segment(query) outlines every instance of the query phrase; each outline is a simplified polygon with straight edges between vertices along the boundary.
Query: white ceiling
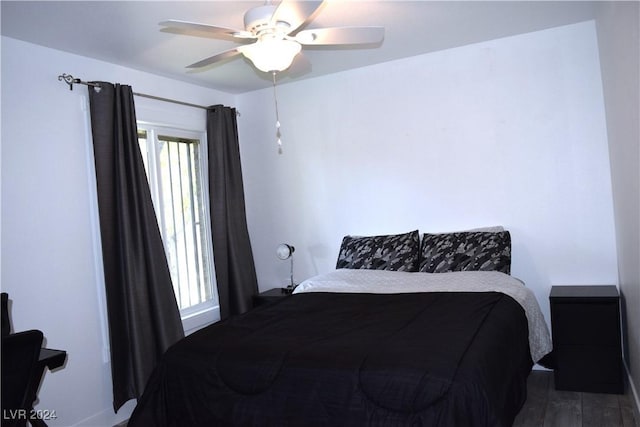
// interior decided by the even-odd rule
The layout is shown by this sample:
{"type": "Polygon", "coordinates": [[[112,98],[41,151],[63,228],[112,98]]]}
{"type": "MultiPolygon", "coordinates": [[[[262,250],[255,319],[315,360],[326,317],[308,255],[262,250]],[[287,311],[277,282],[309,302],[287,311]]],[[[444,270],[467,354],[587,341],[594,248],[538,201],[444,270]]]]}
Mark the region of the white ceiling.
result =
{"type": "MultiPolygon", "coordinates": [[[[213,65],[197,72],[187,70],[185,66],[237,45],[231,41],[192,37],[161,32],[158,22],[170,19],[198,22],[242,29],[244,12],[252,7],[262,5],[263,1],[3,1],[1,5],[1,34],[5,36],[165,76],[232,93],[240,93],[266,87],[271,84],[271,75],[256,70],[249,61],[240,56],[213,65]]],[[[597,2],[585,1],[352,1],[325,1],[320,12],[306,28],[372,25],[385,27],[385,38],[380,47],[361,49],[340,49],[324,47],[304,48],[303,54],[306,61],[295,62],[293,71],[282,72],[278,78],[280,83],[317,76],[454,47],[593,19],[597,2]]],[[[71,63],[70,68],[59,71],[74,74],[71,63]]],[[[98,80],[101,76],[76,76],[98,80]]]]}

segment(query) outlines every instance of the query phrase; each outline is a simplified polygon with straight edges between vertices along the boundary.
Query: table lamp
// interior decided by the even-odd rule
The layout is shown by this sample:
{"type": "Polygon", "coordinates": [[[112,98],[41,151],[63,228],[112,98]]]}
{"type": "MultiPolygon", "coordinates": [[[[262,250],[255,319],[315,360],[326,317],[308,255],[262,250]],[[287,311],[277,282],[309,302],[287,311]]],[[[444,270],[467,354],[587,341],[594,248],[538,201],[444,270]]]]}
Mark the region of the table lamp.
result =
{"type": "Polygon", "coordinates": [[[284,243],[277,246],[276,253],[277,257],[281,260],[285,260],[290,259],[290,282],[286,289],[287,292],[293,292],[296,286],[293,276],[293,254],[295,250],[294,246],[284,243]]]}

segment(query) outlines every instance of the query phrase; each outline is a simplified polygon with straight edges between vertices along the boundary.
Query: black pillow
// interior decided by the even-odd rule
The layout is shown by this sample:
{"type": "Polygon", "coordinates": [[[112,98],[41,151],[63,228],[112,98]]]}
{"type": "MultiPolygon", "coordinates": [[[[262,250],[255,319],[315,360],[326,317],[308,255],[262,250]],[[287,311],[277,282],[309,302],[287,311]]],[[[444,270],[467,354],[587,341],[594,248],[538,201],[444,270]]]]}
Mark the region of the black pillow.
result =
{"type": "Polygon", "coordinates": [[[396,271],[417,272],[419,264],[419,252],[420,246],[418,229],[412,232],[395,235],[367,236],[345,236],[342,241],[337,262],[336,268],[386,270],[396,271]]]}
{"type": "Polygon", "coordinates": [[[511,253],[511,239],[508,231],[500,232],[463,232],[439,234],[424,234],[421,247],[421,258],[419,271],[423,272],[436,273],[459,271],[499,271],[510,275],[511,253]]]}

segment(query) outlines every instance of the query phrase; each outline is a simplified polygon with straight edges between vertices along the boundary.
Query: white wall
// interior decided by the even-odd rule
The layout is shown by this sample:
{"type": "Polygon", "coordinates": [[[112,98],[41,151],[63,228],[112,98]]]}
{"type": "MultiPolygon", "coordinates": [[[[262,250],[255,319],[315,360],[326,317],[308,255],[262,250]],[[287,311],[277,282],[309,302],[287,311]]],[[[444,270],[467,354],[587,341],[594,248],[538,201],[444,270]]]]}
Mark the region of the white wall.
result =
{"type": "Polygon", "coordinates": [[[609,161],[595,27],[592,21],[428,54],[278,87],[284,154],[276,154],[274,109],[271,89],[239,95],[238,106],[243,112],[240,133],[249,225],[261,290],[276,287],[286,281],[288,264],[277,260],[274,253],[277,243],[289,242],[296,246],[296,280],[334,269],[341,238],[346,234],[387,234],[419,229],[424,232],[461,230],[470,227],[502,224],[512,232],[513,250],[512,272],[533,289],[547,317],[550,286],[562,284],[618,284],[609,161]]]}
{"type": "MultiPolygon", "coordinates": [[[[63,73],[70,73],[85,80],[102,80],[132,85],[134,91],[181,100],[201,105],[221,104],[234,105],[234,96],[82,57],[2,37],[2,235],[1,286],[13,301],[12,318],[15,331],[34,328],[43,330],[49,347],[67,350],[68,358],[65,368],[54,373],[47,373],[40,391],[38,409],[55,410],[59,418],[50,422],[51,426],[88,425],[111,425],[129,415],[133,401],[114,416],[112,405],[110,366],[103,359],[106,330],[99,302],[103,291],[101,266],[90,137],[87,111],[87,87],[79,85],[72,91],[56,77],[63,73]]],[[[205,111],[136,97],[138,119],[204,130],[205,111]]]]}
{"type": "Polygon", "coordinates": [[[640,4],[636,2],[603,2],[598,10],[597,25],[604,93],[611,164],[618,258],[618,267],[620,287],[623,298],[623,321],[626,331],[626,362],[631,378],[632,390],[635,394],[636,408],[640,408],[640,122],[640,4]]]}

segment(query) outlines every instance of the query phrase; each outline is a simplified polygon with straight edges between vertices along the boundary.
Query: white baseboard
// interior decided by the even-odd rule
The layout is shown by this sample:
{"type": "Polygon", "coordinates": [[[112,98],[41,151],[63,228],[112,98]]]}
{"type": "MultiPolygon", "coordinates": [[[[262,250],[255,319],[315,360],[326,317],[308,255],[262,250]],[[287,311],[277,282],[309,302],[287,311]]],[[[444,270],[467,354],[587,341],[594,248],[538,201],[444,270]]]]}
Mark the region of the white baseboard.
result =
{"type": "Polygon", "coordinates": [[[639,392],[636,388],[632,378],[629,371],[628,367],[625,360],[624,367],[627,375],[627,379],[631,393],[630,392],[631,398],[633,405],[634,416],[640,425],[640,396],[639,392]]]}

